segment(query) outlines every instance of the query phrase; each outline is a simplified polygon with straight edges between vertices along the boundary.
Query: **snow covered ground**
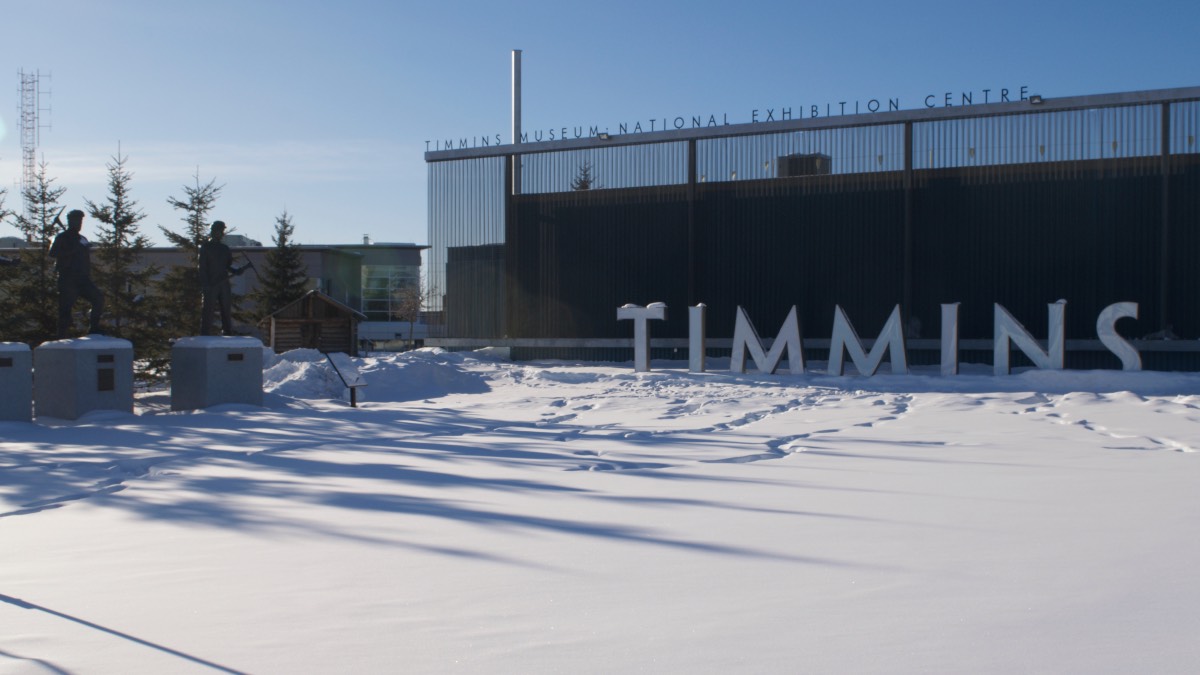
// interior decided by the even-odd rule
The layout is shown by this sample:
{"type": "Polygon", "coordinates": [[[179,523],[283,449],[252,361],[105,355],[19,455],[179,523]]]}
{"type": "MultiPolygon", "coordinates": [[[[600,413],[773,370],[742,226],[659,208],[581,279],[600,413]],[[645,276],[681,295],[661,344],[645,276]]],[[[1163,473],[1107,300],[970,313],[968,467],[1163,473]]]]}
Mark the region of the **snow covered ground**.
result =
{"type": "Polygon", "coordinates": [[[1194,673],[1200,664],[1200,374],[1038,371],[997,378],[978,368],[954,379],[922,374],[870,378],[686,372],[686,363],[665,363],[638,374],[627,364],[510,363],[485,353],[451,354],[429,350],[361,361],[368,384],[354,410],[316,353],[295,352],[266,370],[267,404],[172,414],[165,391],[140,395],[135,415],[96,411],[75,422],[0,423],[0,673],[625,673],[1014,673],[1194,673]]]}

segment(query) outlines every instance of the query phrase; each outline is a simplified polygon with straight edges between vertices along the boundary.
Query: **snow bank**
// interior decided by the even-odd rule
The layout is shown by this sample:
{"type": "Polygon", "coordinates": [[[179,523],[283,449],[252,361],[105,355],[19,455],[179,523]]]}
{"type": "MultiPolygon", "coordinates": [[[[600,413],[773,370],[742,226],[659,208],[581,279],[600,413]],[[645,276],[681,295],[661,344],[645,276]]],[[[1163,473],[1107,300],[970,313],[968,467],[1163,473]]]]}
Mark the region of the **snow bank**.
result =
{"type": "Polygon", "coordinates": [[[298,399],[341,399],[345,388],[341,381],[329,364],[324,354],[314,349],[298,349],[283,353],[272,359],[273,363],[268,366],[264,359],[263,387],[265,392],[298,399]]]}
{"type": "Polygon", "coordinates": [[[360,370],[368,382],[366,390],[361,392],[364,401],[395,402],[437,398],[451,394],[485,393],[491,389],[481,374],[467,370],[467,364],[478,363],[481,357],[468,354],[452,353],[437,349],[422,349],[405,353],[361,361],[360,370]]]}
{"type": "MultiPolygon", "coordinates": [[[[803,386],[886,393],[960,393],[965,394],[1035,392],[1050,394],[1132,392],[1139,395],[1200,396],[1200,373],[1100,370],[1049,371],[1029,369],[1006,376],[993,376],[990,366],[965,364],[959,376],[941,376],[937,366],[917,366],[904,376],[884,372],[869,378],[851,372],[845,376],[826,375],[823,362],[809,362],[806,374],[748,372],[743,374],[728,371],[728,359],[710,359],[707,373],[689,373],[684,361],[655,361],[649,373],[635,373],[631,364],[588,363],[555,361],[513,363],[504,358],[502,351],[447,352],[436,347],[407,352],[353,359],[368,385],[357,393],[360,402],[386,403],[434,399],[454,394],[486,393],[494,383],[522,383],[533,386],[584,385],[605,382],[618,386],[651,385],[657,387],[702,386],[803,386]]],[[[264,391],[294,400],[349,400],[349,393],[322,353],[311,349],[296,349],[277,356],[269,349],[264,350],[264,391]]]]}
{"type": "MultiPolygon", "coordinates": [[[[483,376],[465,370],[464,364],[493,359],[487,355],[473,355],[449,353],[439,349],[424,349],[400,354],[352,359],[368,384],[357,393],[359,402],[397,402],[436,398],[451,394],[487,392],[489,388],[483,376]]],[[[349,393],[323,353],[314,349],[296,349],[264,360],[264,392],[294,399],[324,399],[349,400],[349,393]]]]}

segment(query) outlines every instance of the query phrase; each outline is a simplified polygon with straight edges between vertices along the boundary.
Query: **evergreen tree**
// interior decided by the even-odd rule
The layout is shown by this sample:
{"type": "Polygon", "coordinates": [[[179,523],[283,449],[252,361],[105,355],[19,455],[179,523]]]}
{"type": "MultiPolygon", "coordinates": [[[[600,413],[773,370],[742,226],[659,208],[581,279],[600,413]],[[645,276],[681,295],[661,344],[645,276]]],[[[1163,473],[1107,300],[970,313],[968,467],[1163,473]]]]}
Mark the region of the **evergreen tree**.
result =
{"type": "Polygon", "coordinates": [[[198,275],[199,248],[205,243],[210,225],[210,214],[223,186],[216,185],[215,179],[201,185],[197,172],[194,186],[183,186],[185,199],[168,198],[168,204],[183,212],[184,231],[180,234],[159,226],[171,244],[177,246],[187,254],[187,264],[170,266],[159,284],[159,299],[162,304],[162,327],[169,339],[198,334],[201,314],[201,292],[198,275]]]}
{"type": "MultiPolygon", "coordinates": [[[[0,259],[0,311],[4,312],[0,314],[0,341],[8,341],[12,332],[13,314],[3,310],[4,299],[7,295],[9,281],[16,273],[14,266],[19,264],[19,258],[6,258],[0,259]]],[[[5,201],[7,197],[7,190],[0,187],[0,224],[15,214],[5,208],[5,201]]]]}
{"type": "Polygon", "coordinates": [[[0,277],[0,318],[3,322],[3,335],[5,340],[26,342],[32,346],[54,339],[57,333],[57,278],[52,259],[48,255],[49,248],[62,226],[59,216],[63,210],[59,202],[67,188],[53,186],[55,179],[48,177],[46,163],[42,162],[35,173],[34,181],[22,190],[24,212],[14,218],[14,224],[31,246],[21,252],[20,265],[6,270],[0,277]]]}
{"type": "Polygon", "coordinates": [[[5,208],[5,203],[7,196],[7,189],[0,187],[0,224],[14,214],[5,208]]]}
{"type": "Polygon", "coordinates": [[[592,167],[589,161],[585,161],[580,167],[577,175],[571,182],[571,189],[575,191],[582,191],[586,190],[597,189],[601,187],[598,180],[592,174],[592,167]]]}
{"type": "Polygon", "coordinates": [[[255,312],[260,319],[298,299],[305,294],[308,275],[300,251],[292,239],[294,228],[290,214],[285,210],[276,220],[274,241],[275,247],[266,254],[265,268],[259,279],[259,287],[252,297],[255,304],[255,312]]]}
{"type": "MultiPolygon", "coordinates": [[[[0,187],[0,223],[2,223],[14,215],[12,212],[6,209],[5,204],[7,196],[7,189],[0,187]]],[[[16,261],[12,259],[11,263],[15,263],[16,261]]]]}
{"type": "Polygon", "coordinates": [[[166,359],[166,341],[157,325],[156,308],[150,291],[159,267],[140,265],[142,256],[150,244],[148,237],[140,233],[138,225],[146,216],[128,194],[132,175],[126,167],[127,157],[122,157],[119,152],[107,166],[109,195],[103,205],[85,199],[86,209],[90,217],[98,221],[94,276],[96,283],[104,293],[108,331],[113,335],[133,342],[137,359],[144,364],[148,360],[166,359]]]}

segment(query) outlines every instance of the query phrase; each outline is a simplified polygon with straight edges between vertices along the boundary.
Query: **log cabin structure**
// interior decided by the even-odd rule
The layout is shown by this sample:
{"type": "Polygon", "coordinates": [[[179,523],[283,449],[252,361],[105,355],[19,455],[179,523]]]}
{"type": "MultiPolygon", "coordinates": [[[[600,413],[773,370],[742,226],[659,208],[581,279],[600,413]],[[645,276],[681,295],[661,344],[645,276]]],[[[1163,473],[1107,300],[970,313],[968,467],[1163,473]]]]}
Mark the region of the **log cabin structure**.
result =
{"type": "Polygon", "coordinates": [[[299,348],[316,349],[324,353],[343,352],[356,357],[358,353],[358,323],[367,318],[364,314],[344,304],[317,290],[312,290],[300,298],[264,318],[259,325],[270,347],[277,353],[299,348]]]}

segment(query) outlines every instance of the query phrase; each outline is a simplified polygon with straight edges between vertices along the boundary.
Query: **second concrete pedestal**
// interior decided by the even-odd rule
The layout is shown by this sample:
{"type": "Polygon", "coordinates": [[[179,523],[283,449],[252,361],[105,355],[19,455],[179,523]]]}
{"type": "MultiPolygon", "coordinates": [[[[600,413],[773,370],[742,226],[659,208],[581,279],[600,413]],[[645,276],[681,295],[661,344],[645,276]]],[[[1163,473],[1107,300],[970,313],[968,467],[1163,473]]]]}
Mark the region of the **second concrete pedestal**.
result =
{"type": "Polygon", "coordinates": [[[231,403],[239,403],[262,406],[263,400],[262,359],[263,345],[258,339],[247,337],[231,337],[206,336],[182,338],[175,342],[172,349],[171,370],[171,406],[173,410],[190,410],[231,403]]]}

